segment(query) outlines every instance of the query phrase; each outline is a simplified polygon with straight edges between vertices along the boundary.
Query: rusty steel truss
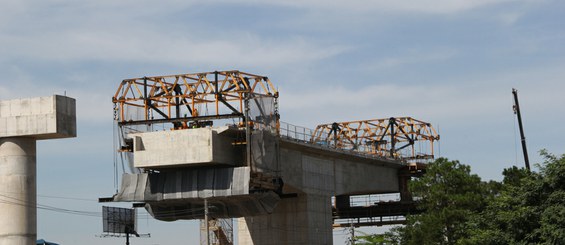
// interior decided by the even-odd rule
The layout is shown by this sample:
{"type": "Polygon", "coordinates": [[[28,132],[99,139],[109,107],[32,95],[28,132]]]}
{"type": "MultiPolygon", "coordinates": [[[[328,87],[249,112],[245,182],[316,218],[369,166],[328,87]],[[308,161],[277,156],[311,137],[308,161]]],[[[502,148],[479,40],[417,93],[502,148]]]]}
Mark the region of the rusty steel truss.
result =
{"type": "Polygon", "coordinates": [[[277,98],[278,92],[266,76],[260,76],[235,70],[233,71],[221,71],[149,77],[126,79],[122,81],[112,100],[115,105],[115,119],[122,125],[149,124],[163,122],[172,122],[176,126],[180,126],[182,122],[194,120],[207,120],[229,118],[240,118],[245,120],[245,101],[252,97],[262,95],[277,98]],[[135,109],[143,111],[140,115],[134,116],[128,115],[128,108],[131,112],[135,109]]]}
{"type": "Polygon", "coordinates": [[[323,144],[332,146],[339,149],[356,151],[383,157],[387,157],[410,160],[419,159],[434,159],[434,142],[439,140],[439,136],[431,124],[408,117],[400,117],[396,118],[392,117],[387,119],[379,119],[356,121],[343,122],[318,125],[314,131],[312,141],[317,144],[323,144]]]}

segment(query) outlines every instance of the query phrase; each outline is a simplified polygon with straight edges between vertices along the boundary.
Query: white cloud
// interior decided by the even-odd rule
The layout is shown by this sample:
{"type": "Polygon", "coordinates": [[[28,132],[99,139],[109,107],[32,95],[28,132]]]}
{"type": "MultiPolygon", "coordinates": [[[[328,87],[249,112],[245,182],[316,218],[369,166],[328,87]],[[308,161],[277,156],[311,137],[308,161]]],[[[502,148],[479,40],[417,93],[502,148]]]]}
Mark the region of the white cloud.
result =
{"type": "Polygon", "coordinates": [[[426,121],[472,128],[474,125],[504,119],[504,115],[511,115],[512,111],[511,88],[515,87],[520,91],[520,95],[524,101],[522,106],[525,110],[529,110],[529,118],[553,117],[553,120],[565,120],[561,114],[550,113],[560,111],[565,99],[561,91],[565,91],[565,85],[562,81],[565,73],[560,63],[554,66],[534,67],[517,71],[508,71],[459,77],[457,81],[439,81],[433,84],[406,84],[384,83],[356,87],[346,83],[329,86],[323,85],[297,88],[291,87],[281,87],[280,92],[280,106],[283,113],[281,117],[283,121],[300,124],[311,127],[319,123],[338,121],[360,120],[374,118],[385,118],[393,116],[411,116],[426,121]]]}
{"type": "MultiPolygon", "coordinates": [[[[350,10],[358,12],[371,12],[375,11],[382,12],[413,12],[435,14],[453,14],[471,10],[486,6],[510,2],[517,2],[517,0],[476,0],[472,1],[466,0],[411,0],[399,1],[377,0],[363,0],[341,1],[309,0],[280,0],[276,1],[268,1],[268,4],[275,4],[279,5],[303,8],[333,9],[336,10],[350,10]]],[[[265,4],[265,1],[255,0],[241,0],[241,2],[260,4],[265,4]]]]}
{"type": "Polygon", "coordinates": [[[382,70],[394,68],[414,64],[435,62],[439,62],[448,60],[456,56],[458,52],[455,49],[443,48],[442,49],[421,51],[419,50],[412,50],[396,56],[384,57],[380,58],[373,62],[369,62],[362,67],[367,70],[382,70]]]}
{"type": "Polygon", "coordinates": [[[436,14],[445,14],[458,13],[488,6],[511,2],[521,2],[517,0],[476,0],[472,1],[466,0],[407,0],[403,1],[371,0],[332,1],[318,0],[273,0],[269,1],[253,0],[213,0],[204,2],[191,0],[187,1],[178,0],[150,1],[145,0],[139,1],[132,0],[118,1],[104,0],[93,2],[70,2],[66,0],[53,0],[49,1],[34,1],[36,5],[44,7],[49,6],[66,6],[75,8],[90,9],[109,9],[113,8],[121,11],[126,7],[128,12],[140,14],[151,14],[175,11],[192,6],[203,5],[229,4],[268,5],[274,5],[300,8],[323,9],[366,11],[401,12],[416,12],[436,14]]]}
{"type": "Polygon", "coordinates": [[[432,123],[441,135],[441,156],[460,160],[466,164],[472,164],[473,170],[486,179],[499,179],[502,168],[515,164],[521,165],[521,156],[515,157],[521,151],[513,148],[515,143],[519,146],[519,138],[514,131],[516,122],[512,110],[512,102],[511,87],[518,88],[531,162],[540,162],[535,151],[545,148],[558,153],[563,149],[564,144],[560,138],[565,132],[565,127],[557,122],[565,120],[562,107],[565,103],[565,97],[561,94],[565,89],[565,75],[564,62],[551,66],[533,66],[526,69],[516,69],[478,74],[463,74],[455,81],[440,81],[434,84],[377,84],[356,87],[352,84],[325,86],[321,85],[317,88],[302,88],[284,87],[280,89],[281,120],[296,125],[312,128],[321,123],[405,116],[409,116],[432,123]]]}
{"type": "Polygon", "coordinates": [[[44,85],[38,84],[23,86],[16,85],[4,86],[0,86],[0,100],[35,97],[40,97],[54,95],[65,95],[76,99],[77,107],[77,120],[80,123],[90,123],[111,122],[112,118],[112,106],[111,99],[113,91],[106,91],[75,88],[76,89],[70,89],[47,84],[44,85]],[[28,89],[30,86],[34,88],[32,91],[28,89]]]}
{"type": "Polygon", "coordinates": [[[291,36],[279,39],[272,39],[249,33],[231,33],[227,31],[225,37],[204,37],[185,32],[170,33],[166,30],[162,30],[145,26],[141,32],[136,24],[130,27],[126,24],[120,27],[109,29],[96,27],[82,26],[56,32],[43,32],[39,30],[34,33],[12,34],[6,33],[0,42],[1,46],[14,48],[1,50],[0,55],[4,57],[16,57],[47,61],[51,60],[56,61],[70,62],[95,60],[102,61],[148,62],[166,64],[206,63],[204,64],[271,67],[294,63],[305,63],[325,59],[347,51],[348,47],[340,45],[322,45],[316,40],[310,40],[297,36],[291,36]]]}
{"type": "Polygon", "coordinates": [[[524,14],[525,13],[519,12],[507,12],[503,13],[500,13],[498,17],[502,23],[508,25],[512,25],[516,23],[524,14]]]}
{"type": "MultiPolygon", "coordinates": [[[[446,119],[450,117],[463,118],[470,118],[480,115],[492,114],[487,107],[486,111],[481,107],[481,103],[489,103],[492,99],[482,94],[472,95],[465,92],[463,87],[456,88],[439,85],[434,86],[402,85],[385,84],[387,85],[375,85],[352,89],[339,86],[313,91],[303,91],[303,93],[297,93],[281,91],[281,108],[291,114],[298,114],[299,119],[302,115],[309,115],[307,124],[312,125],[334,121],[344,121],[407,116],[411,116],[423,120],[432,121],[446,119]]],[[[283,115],[282,121],[288,120],[283,115]]]]}

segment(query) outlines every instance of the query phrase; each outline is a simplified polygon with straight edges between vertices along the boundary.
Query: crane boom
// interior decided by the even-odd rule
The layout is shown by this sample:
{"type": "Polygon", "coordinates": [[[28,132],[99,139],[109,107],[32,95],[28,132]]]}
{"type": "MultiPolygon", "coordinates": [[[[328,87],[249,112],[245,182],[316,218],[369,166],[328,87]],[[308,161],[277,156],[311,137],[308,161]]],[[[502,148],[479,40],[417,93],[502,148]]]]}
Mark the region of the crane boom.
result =
{"type": "Polygon", "coordinates": [[[521,141],[523,152],[525,164],[527,170],[530,170],[529,158],[527,152],[526,141],[522,122],[520,109],[518,99],[517,90],[513,88],[512,91],[514,99],[514,112],[517,116],[521,138],[521,141]]]}

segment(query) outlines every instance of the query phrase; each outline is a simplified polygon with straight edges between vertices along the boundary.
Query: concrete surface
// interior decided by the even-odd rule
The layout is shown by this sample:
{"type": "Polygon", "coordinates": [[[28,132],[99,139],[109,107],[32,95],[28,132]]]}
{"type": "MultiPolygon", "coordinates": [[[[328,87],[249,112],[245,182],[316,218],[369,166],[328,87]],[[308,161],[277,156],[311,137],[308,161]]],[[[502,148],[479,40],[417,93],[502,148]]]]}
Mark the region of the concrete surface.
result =
{"type": "Polygon", "coordinates": [[[46,139],[76,137],[76,103],[73,98],[57,95],[45,97],[30,98],[0,101],[0,138],[7,137],[17,137],[28,136],[39,140],[46,139]]]}
{"type": "Polygon", "coordinates": [[[234,148],[230,139],[221,135],[221,133],[227,130],[227,126],[219,128],[200,128],[180,130],[151,132],[130,135],[134,140],[134,167],[143,168],[165,168],[194,165],[234,165],[234,148]]]}
{"type": "MultiPolygon", "coordinates": [[[[400,192],[398,171],[405,165],[395,161],[368,157],[304,142],[277,138],[265,130],[255,130],[251,135],[251,166],[245,168],[249,173],[258,172],[265,176],[281,176],[284,182],[283,193],[296,193],[297,197],[281,199],[270,212],[245,212],[245,217],[238,219],[238,234],[239,244],[267,245],[272,244],[333,244],[333,238],[331,197],[338,195],[354,195],[400,192]]],[[[148,193],[147,189],[163,185],[163,191],[148,191],[153,194],[163,192],[162,198],[150,198],[146,196],[135,200],[151,203],[158,207],[163,204],[162,209],[180,213],[182,209],[179,204],[185,207],[189,204],[199,208],[203,198],[216,198],[220,206],[229,210],[238,206],[229,204],[243,197],[225,190],[248,183],[249,179],[226,176],[226,181],[215,178],[213,172],[243,164],[245,151],[234,152],[230,143],[235,140],[228,137],[222,138],[223,128],[202,128],[173,131],[164,131],[138,134],[134,134],[134,166],[139,167],[160,168],[158,181],[148,181],[162,184],[140,184],[138,179],[128,180],[131,176],[122,181],[131,182],[121,187],[125,192],[117,196],[135,196],[148,193]],[[215,188],[212,183],[217,183],[226,183],[215,188]],[[201,180],[205,180],[200,188],[199,184],[201,180]]],[[[230,217],[241,217],[241,215],[230,215],[238,212],[226,212],[230,217]]],[[[251,190],[247,195],[252,196],[251,190]]]]}
{"type": "Polygon", "coordinates": [[[69,97],[54,95],[56,96],[0,101],[0,241],[0,245],[24,245],[35,244],[37,235],[36,187],[36,140],[72,137],[76,137],[76,113],[75,100],[69,97]]]}
{"type": "Polygon", "coordinates": [[[209,204],[215,207],[210,214],[215,218],[253,216],[271,213],[280,199],[278,195],[273,192],[250,193],[249,183],[250,179],[250,167],[228,167],[226,168],[189,168],[165,169],[157,173],[123,174],[120,191],[114,196],[113,201],[120,202],[144,202],[149,213],[156,219],[170,221],[181,219],[196,219],[202,217],[203,200],[208,199],[209,204]]]}
{"type": "MultiPolygon", "coordinates": [[[[331,196],[349,194],[361,194],[390,193],[399,191],[398,178],[398,171],[403,165],[391,161],[372,159],[319,147],[313,145],[285,140],[281,140],[279,153],[282,176],[285,184],[284,193],[299,193],[298,197],[294,198],[282,199],[274,210],[272,214],[263,216],[238,218],[238,237],[240,245],[261,244],[333,244],[331,196]]],[[[274,166],[259,165],[268,169],[274,166]]]]}
{"type": "Polygon", "coordinates": [[[260,216],[240,218],[237,219],[239,244],[259,244],[263,245],[298,244],[332,244],[333,239],[332,230],[332,213],[330,199],[327,195],[301,194],[295,198],[282,199],[277,206],[272,214],[260,216]]]}
{"type": "Polygon", "coordinates": [[[36,224],[36,140],[32,138],[19,137],[21,138],[6,138],[0,139],[0,201],[0,241],[0,245],[35,244],[37,231],[36,224]]]}

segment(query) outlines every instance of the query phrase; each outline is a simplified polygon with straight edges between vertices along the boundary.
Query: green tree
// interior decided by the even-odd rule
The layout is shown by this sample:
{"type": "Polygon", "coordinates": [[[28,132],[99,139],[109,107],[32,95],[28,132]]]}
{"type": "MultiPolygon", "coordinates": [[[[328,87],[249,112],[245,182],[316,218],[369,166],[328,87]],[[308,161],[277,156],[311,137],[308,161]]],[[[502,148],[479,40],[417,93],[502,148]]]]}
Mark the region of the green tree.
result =
{"type": "Polygon", "coordinates": [[[407,217],[407,224],[381,235],[366,236],[366,244],[488,244],[494,245],[511,244],[565,244],[565,155],[557,156],[542,151],[543,163],[537,165],[539,173],[516,167],[503,170],[503,182],[482,182],[478,176],[470,173],[470,166],[442,158],[428,165],[426,174],[410,183],[410,188],[423,213],[407,217]]]}
{"type": "Polygon", "coordinates": [[[511,168],[505,169],[503,173],[504,177],[501,188],[493,198],[489,199],[486,208],[478,215],[474,216],[467,224],[469,237],[458,242],[461,244],[526,244],[538,242],[537,236],[534,235],[534,231],[538,228],[539,212],[537,209],[539,200],[534,189],[538,188],[536,185],[538,177],[534,173],[515,167],[511,168]],[[526,190],[528,188],[532,190],[526,190]]]}
{"type": "Polygon", "coordinates": [[[545,159],[544,163],[540,168],[540,172],[543,178],[543,181],[539,190],[542,194],[542,198],[543,202],[541,206],[539,235],[540,233],[542,240],[545,244],[565,244],[565,155],[561,155],[560,157],[550,154],[544,150],[540,153],[545,159]]]}
{"type": "Polygon", "coordinates": [[[416,199],[420,202],[419,207],[424,211],[420,214],[414,215],[408,217],[406,226],[400,230],[402,244],[456,244],[458,240],[467,236],[467,222],[472,216],[477,214],[485,206],[486,200],[485,196],[488,196],[487,184],[482,182],[479,176],[470,173],[470,166],[462,164],[457,161],[450,161],[445,158],[440,158],[427,166],[426,172],[422,177],[415,180],[410,183],[410,189],[416,199]]]}
{"type": "Polygon", "coordinates": [[[363,235],[356,236],[356,245],[396,245],[400,244],[399,236],[397,227],[396,227],[383,234],[367,234],[363,232],[359,231],[357,232],[362,234],[363,235]]]}
{"type": "Polygon", "coordinates": [[[543,164],[538,165],[539,173],[529,171],[515,167],[505,169],[503,173],[504,177],[501,190],[494,198],[490,200],[485,210],[468,223],[470,237],[461,241],[462,244],[565,244],[565,156],[557,157],[542,150],[541,155],[545,159],[543,164]]]}

